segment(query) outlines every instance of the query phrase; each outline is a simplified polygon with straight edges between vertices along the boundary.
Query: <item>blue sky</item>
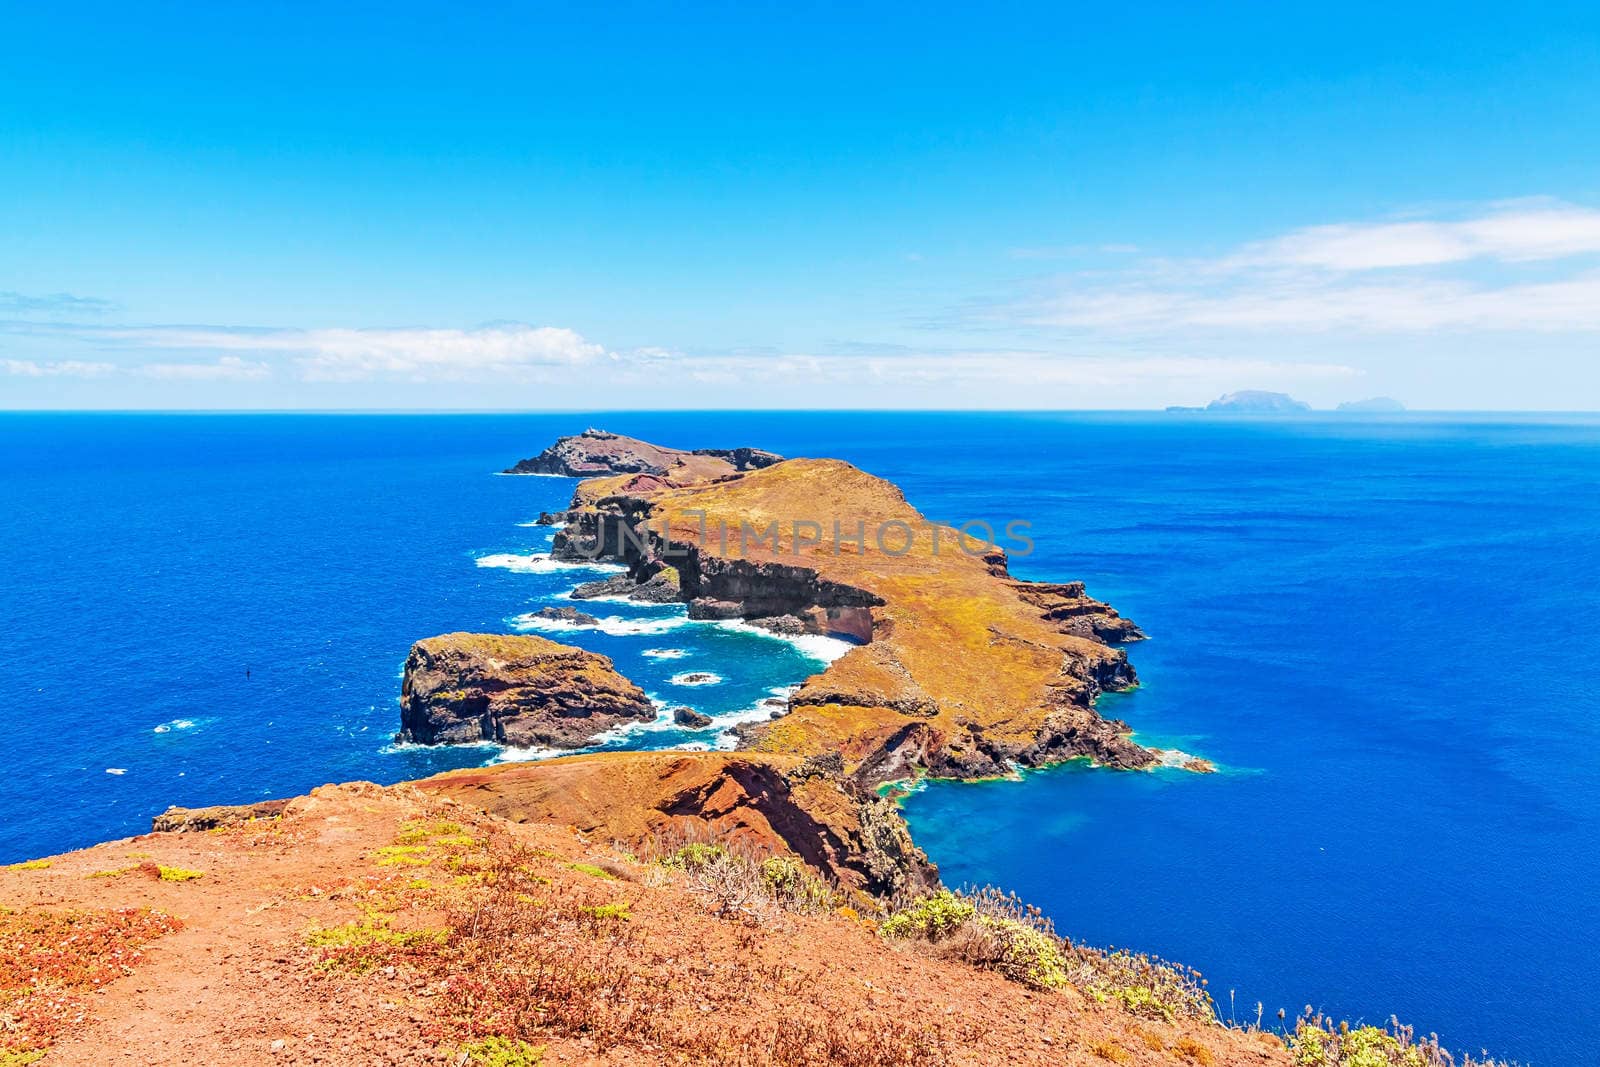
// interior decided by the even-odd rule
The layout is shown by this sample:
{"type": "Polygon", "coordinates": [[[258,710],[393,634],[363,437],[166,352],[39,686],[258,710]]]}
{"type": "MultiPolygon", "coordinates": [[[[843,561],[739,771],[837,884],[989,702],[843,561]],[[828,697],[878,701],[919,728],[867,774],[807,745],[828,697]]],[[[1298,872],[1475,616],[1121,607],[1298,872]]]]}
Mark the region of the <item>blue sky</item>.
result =
{"type": "Polygon", "coordinates": [[[779,406],[1136,408],[1200,402],[1235,388],[1281,388],[1320,406],[1385,393],[1421,408],[1600,409],[1600,13],[1589,5],[1394,4],[1077,6],[575,5],[260,5],[0,5],[0,407],[546,408],[779,406]]]}

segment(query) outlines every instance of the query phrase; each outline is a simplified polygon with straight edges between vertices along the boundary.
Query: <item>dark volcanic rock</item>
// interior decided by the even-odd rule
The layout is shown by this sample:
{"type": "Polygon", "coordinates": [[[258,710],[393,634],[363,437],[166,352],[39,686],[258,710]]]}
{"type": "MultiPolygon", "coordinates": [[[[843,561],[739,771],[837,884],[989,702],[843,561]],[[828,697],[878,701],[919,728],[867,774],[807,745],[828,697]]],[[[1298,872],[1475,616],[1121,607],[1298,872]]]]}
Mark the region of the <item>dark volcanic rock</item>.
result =
{"type": "Polygon", "coordinates": [[[1146,636],[1136,625],[1105,603],[1087,596],[1083,582],[1049,583],[1014,580],[1010,583],[1023,600],[1041,609],[1042,617],[1058,626],[1061,632],[1094,639],[1109,644],[1140,640],[1146,636]]]}
{"type": "Polygon", "coordinates": [[[427,744],[493,741],[516,746],[583,747],[597,734],[623,724],[653,720],[657,711],[641,689],[616,672],[609,658],[533,636],[455,633],[423,640],[414,645],[406,662],[401,703],[402,739],[427,744]]]}
{"type": "Polygon", "coordinates": [[[504,473],[519,474],[540,474],[585,477],[613,474],[646,474],[664,476],[678,470],[691,471],[700,477],[762,468],[783,460],[780,455],[752,448],[685,450],[666,448],[635,439],[591,428],[579,435],[563,437],[537,456],[522,460],[504,473]]]}
{"type": "Polygon", "coordinates": [[[546,607],[530,613],[531,617],[562,621],[581,626],[593,626],[598,625],[599,620],[595,617],[571,607],[546,607]]]}
{"type": "Polygon", "coordinates": [[[694,728],[702,728],[711,725],[713,721],[711,717],[702,714],[687,706],[680,706],[672,710],[673,721],[679,725],[694,728]]]}
{"type": "Polygon", "coordinates": [[[627,574],[615,575],[606,579],[580,584],[570,594],[573,599],[580,600],[614,597],[624,597],[631,600],[650,603],[676,603],[681,596],[676,569],[665,567],[642,582],[627,574]]]}

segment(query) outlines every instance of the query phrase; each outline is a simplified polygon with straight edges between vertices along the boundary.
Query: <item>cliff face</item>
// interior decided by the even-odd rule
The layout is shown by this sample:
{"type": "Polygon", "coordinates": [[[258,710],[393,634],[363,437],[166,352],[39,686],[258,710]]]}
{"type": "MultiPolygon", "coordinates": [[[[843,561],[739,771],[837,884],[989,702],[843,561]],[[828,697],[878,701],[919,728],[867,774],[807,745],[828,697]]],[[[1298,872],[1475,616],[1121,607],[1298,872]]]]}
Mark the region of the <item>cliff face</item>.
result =
{"type": "Polygon", "coordinates": [[[490,741],[516,746],[583,747],[598,734],[623,724],[653,720],[656,710],[642,690],[615,671],[609,658],[532,636],[455,633],[417,641],[406,660],[401,701],[401,739],[427,744],[490,741]]]}
{"type": "Polygon", "coordinates": [[[668,476],[676,472],[694,477],[711,477],[768,466],[783,459],[774,453],[752,448],[683,450],[667,448],[598,429],[589,429],[578,435],[563,437],[537,456],[519,461],[504,474],[541,474],[582,477],[610,474],[645,474],[668,476]]]}
{"type": "Polygon", "coordinates": [[[913,844],[896,807],[889,801],[850,789],[839,776],[842,766],[835,762],[724,753],[664,752],[592,753],[537,763],[506,764],[447,773],[417,784],[423,791],[477,808],[513,822],[567,824],[599,840],[620,842],[641,853],[658,842],[722,841],[760,853],[793,855],[850,889],[877,897],[938,885],[937,870],[913,844]]]}
{"type": "Polygon", "coordinates": [[[868,786],[915,770],[967,778],[1005,773],[1011,764],[1035,765],[1083,755],[1125,769],[1152,766],[1157,757],[1129,740],[1127,724],[1099,718],[1092,705],[1097,694],[1137,683],[1125,654],[1108,643],[1142,638],[1136,626],[1074,584],[1028,583],[1009,578],[1005,554],[963,538],[956,530],[927,522],[893,485],[840,461],[801,459],[705,481],[626,474],[581,482],[553,546],[557,557],[619,559],[635,581],[647,582],[668,569],[695,618],[745,618],[782,628],[846,638],[861,644],[800,687],[786,717],[743,730],[744,748],[805,756],[841,752],[858,781],[868,786]]]}

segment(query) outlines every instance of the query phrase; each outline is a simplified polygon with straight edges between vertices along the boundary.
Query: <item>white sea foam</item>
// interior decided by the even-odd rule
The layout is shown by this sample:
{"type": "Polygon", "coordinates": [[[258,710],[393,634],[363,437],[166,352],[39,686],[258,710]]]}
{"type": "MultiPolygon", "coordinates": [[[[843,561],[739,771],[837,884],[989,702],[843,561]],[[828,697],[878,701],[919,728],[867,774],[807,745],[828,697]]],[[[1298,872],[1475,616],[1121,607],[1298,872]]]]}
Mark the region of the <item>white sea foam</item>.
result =
{"type": "Polygon", "coordinates": [[[685,672],[674,675],[669,680],[672,684],[687,687],[700,687],[721,684],[725,679],[721,676],[711,672],[698,671],[696,672],[685,672]]]}
{"type": "Polygon", "coordinates": [[[546,553],[533,553],[522,555],[507,553],[499,553],[478,557],[475,561],[477,567],[504,569],[519,573],[558,573],[576,571],[588,571],[604,573],[623,573],[627,568],[617,564],[594,561],[576,561],[554,560],[546,553]]]}
{"type": "Polygon", "coordinates": [[[648,658],[662,660],[672,660],[685,658],[690,655],[690,651],[679,648],[653,648],[642,650],[641,655],[648,658]]]}
{"type": "Polygon", "coordinates": [[[688,624],[689,620],[685,617],[629,619],[618,616],[608,616],[600,618],[593,624],[583,624],[564,619],[543,618],[534,612],[513,616],[508,622],[515,628],[522,631],[567,632],[586,630],[595,630],[613,636],[635,636],[664,634],[688,624]]]}
{"type": "Polygon", "coordinates": [[[830,663],[857,646],[850,641],[823,635],[807,634],[780,634],[741,620],[719,620],[714,625],[724,629],[750,634],[788,643],[809,657],[824,663],[830,663]]]}
{"type": "Polygon", "coordinates": [[[186,730],[194,728],[196,724],[193,720],[187,719],[176,719],[156,726],[152,729],[154,733],[167,733],[176,730],[186,730]]]}
{"type": "Polygon", "coordinates": [[[524,748],[500,746],[500,751],[492,758],[491,763],[524,762],[543,760],[571,754],[580,750],[551,748],[542,746],[531,746],[524,748]]]}

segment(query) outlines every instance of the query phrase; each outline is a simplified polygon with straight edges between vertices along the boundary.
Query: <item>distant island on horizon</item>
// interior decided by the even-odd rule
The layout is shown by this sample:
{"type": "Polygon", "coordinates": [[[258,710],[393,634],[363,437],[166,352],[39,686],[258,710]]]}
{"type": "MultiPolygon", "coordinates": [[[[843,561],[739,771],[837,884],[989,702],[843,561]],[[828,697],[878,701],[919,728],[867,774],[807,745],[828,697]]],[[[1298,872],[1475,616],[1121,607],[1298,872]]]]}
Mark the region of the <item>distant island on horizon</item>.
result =
{"type": "MultiPolygon", "coordinates": [[[[1314,409],[1307,403],[1294,398],[1287,393],[1259,390],[1241,390],[1222,395],[1204,406],[1169,406],[1165,410],[1170,413],[1204,413],[1270,415],[1294,415],[1311,413],[1314,409]]],[[[1345,413],[1399,413],[1407,410],[1403,403],[1386,395],[1361,400],[1340,402],[1334,410],[1345,413]]]]}

